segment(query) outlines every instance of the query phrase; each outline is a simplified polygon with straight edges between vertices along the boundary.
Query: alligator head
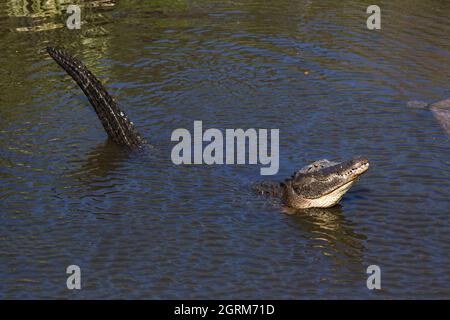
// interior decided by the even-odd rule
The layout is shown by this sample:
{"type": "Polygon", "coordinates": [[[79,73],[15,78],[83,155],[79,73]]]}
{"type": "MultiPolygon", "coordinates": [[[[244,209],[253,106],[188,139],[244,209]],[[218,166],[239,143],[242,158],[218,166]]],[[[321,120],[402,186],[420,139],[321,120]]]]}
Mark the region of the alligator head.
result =
{"type": "Polygon", "coordinates": [[[283,183],[282,184],[283,189],[282,196],[283,203],[288,206],[297,209],[314,208],[324,208],[331,207],[337,204],[343,196],[351,187],[363,173],[367,171],[369,167],[369,160],[360,156],[351,160],[339,163],[329,161],[324,159],[315,162],[301,169],[283,183]]]}

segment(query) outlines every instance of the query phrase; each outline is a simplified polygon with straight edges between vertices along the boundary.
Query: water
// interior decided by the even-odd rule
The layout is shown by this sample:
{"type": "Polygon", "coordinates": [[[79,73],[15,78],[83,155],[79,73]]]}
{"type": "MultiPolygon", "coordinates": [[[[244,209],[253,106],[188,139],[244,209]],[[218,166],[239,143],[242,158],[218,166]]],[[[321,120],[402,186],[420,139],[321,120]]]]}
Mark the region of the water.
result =
{"type": "Polygon", "coordinates": [[[0,149],[0,298],[13,298],[446,298],[450,298],[449,241],[450,139],[430,112],[406,107],[407,100],[435,101],[449,97],[450,40],[449,1],[377,1],[382,10],[382,30],[372,31],[366,29],[366,4],[360,1],[279,1],[275,4],[254,0],[250,1],[157,1],[146,7],[137,1],[85,2],[82,9],[84,23],[80,31],[65,29],[64,5],[13,5],[11,0],[0,5],[0,149]],[[281,180],[309,162],[324,158],[340,160],[363,154],[371,160],[371,168],[335,208],[293,215],[283,214],[278,206],[251,193],[250,184],[261,179],[258,166],[174,166],[170,160],[171,132],[178,127],[193,130],[193,120],[202,120],[205,128],[280,128],[280,173],[271,180],[281,180]],[[115,96],[154,149],[143,157],[129,154],[107,143],[104,131],[80,89],[44,51],[45,45],[62,46],[85,62],[115,96]],[[66,287],[66,266],[74,264],[82,267],[82,290],[69,291],[66,287]],[[382,290],[368,291],[366,268],[373,263],[380,266],[382,273],[382,290]]]}

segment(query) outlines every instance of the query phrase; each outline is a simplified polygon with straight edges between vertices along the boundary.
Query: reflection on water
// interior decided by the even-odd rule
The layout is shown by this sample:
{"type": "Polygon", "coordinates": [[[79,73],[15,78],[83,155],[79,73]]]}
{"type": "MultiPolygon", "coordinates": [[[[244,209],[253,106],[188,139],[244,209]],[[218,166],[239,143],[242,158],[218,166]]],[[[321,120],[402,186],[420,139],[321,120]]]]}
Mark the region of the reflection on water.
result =
{"type": "MultiPolygon", "coordinates": [[[[9,17],[14,18],[17,25],[13,30],[19,32],[37,32],[48,31],[53,29],[64,28],[66,25],[65,21],[70,16],[67,13],[67,8],[69,5],[74,4],[73,1],[61,0],[48,0],[44,1],[36,0],[8,0],[6,3],[6,11],[9,17]]],[[[94,9],[98,12],[101,9],[107,9],[114,6],[116,2],[109,0],[96,0],[98,1],[83,2],[77,2],[84,14],[88,10],[94,9]]],[[[102,15],[97,12],[95,19],[101,20],[102,15]]]]}
{"type": "Polygon", "coordinates": [[[0,63],[0,250],[1,298],[67,298],[65,267],[77,263],[83,271],[84,283],[76,298],[447,298],[449,293],[449,231],[450,150],[448,137],[430,112],[406,107],[409,100],[439,101],[450,96],[447,71],[450,66],[450,8],[447,1],[395,0],[376,3],[382,8],[382,30],[367,31],[365,5],[359,1],[278,1],[276,5],[262,1],[153,1],[149,5],[138,1],[82,1],[82,30],[65,29],[67,1],[9,1],[0,3],[1,50],[0,63]],[[362,154],[370,159],[371,169],[343,198],[339,207],[282,214],[279,205],[254,195],[248,186],[261,178],[254,166],[176,166],[170,161],[171,131],[177,128],[191,128],[194,120],[203,120],[205,126],[219,128],[280,128],[280,173],[273,181],[279,181],[304,165],[323,158],[339,160],[362,154]],[[59,69],[43,49],[47,46],[61,46],[85,62],[118,100],[144,137],[155,147],[143,155],[128,154],[108,142],[96,115],[75,83],[59,69]],[[366,289],[366,267],[372,264],[381,266],[383,291],[375,292],[366,289]]]}
{"type": "Polygon", "coordinates": [[[313,246],[322,251],[323,255],[331,256],[335,255],[342,256],[346,259],[359,261],[362,257],[364,248],[364,241],[367,237],[354,231],[353,227],[354,223],[349,219],[345,217],[341,205],[336,206],[328,209],[314,208],[303,210],[297,210],[288,212],[292,215],[292,221],[308,234],[311,241],[317,243],[313,246]]]}
{"type": "Polygon", "coordinates": [[[74,164],[80,167],[67,175],[67,176],[76,178],[85,183],[93,179],[100,177],[107,177],[124,162],[127,158],[131,156],[128,152],[111,141],[107,138],[106,142],[102,143],[97,147],[86,155],[86,159],[83,159],[81,164],[74,164]]]}
{"type": "Polygon", "coordinates": [[[67,1],[54,0],[46,1],[40,1],[14,0],[10,0],[6,2],[7,14],[13,17],[28,17],[33,18],[48,17],[61,14],[62,6],[66,5],[67,6],[69,2],[67,1]]]}

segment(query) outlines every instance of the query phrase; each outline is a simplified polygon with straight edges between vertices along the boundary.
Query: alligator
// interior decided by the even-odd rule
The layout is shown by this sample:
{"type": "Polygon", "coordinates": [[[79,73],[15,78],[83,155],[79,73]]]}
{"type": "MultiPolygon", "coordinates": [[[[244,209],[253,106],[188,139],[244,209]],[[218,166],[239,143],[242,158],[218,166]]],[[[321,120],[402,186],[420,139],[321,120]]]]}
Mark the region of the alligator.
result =
{"type": "Polygon", "coordinates": [[[47,51],[52,58],[72,77],[86,95],[90,103],[93,107],[105,130],[109,138],[115,143],[128,149],[135,150],[141,149],[146,145],[146,141],[143,139],[125,113],[119,106],[119,104],[110,95],[102,84],[88,69],[81,61],[67,53],[64,49],[60,49],[47,47],[47,51]]]}
{"type": "Polygon", "coordinates": [[[427,103],[419,101],[411,101],[406,104],[410,107],[426,109],[431,110],[434,116],[440,123],[448,135],[450,135],[450,98],[432,103],[427,103]]]}
{"type": "MultiPolygon", "coordinates": [[[[253,189],[259,193],[280,197],[285,205],[294,209],[317,208],[327,208],[336,205],[355,182],[370,167],[367,158],[358,157],[351,160],[339,163],[329,161],[325,159],[317,161],[301,169],[290,178],[281,183],[271,183],[267,182],[254,185],[253,189]]],[[[131,150],[142,150],[147,144],[115,100],[109,94],[102,84],[87,68],[82,62],[69,54],[63,49],[57,49],[47,46],[47,51],[50,55],[76,82],[88,98],[103,126],[109,138],[116,144],[131,150]]]]}
{"type": "Polygon", "coordinates": [[[319,208],[328,208],[337,205],[343,196],[369,167],[369,162],[367,158],[361,157],[356,157],[350,160],[342,162],[334,162],[324,159],[316,161],[304,167],[296,172],[289,178],[282,182],[260,182],[253,185],[254,192],[265,195],[279,198],[286,207],[296,209],[319,208]]]}

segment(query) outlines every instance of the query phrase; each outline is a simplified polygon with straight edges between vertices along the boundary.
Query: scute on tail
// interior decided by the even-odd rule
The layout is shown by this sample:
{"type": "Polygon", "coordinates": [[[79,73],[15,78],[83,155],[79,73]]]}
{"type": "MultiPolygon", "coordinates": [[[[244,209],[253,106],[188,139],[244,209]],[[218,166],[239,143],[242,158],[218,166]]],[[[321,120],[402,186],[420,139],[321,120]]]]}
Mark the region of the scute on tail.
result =
{"type": "Polygon", "coordinates": [[[64,49],[59,49],[51,47],[47,47],[47,51],[52,58],[73,78],[85,94],[93,107],[110,139],[117,144],[132,149],[139,149],[145,144],[145,140],[138,133],[133,124],[119,107],[117,103],[109,94],[102,84],[87,68],[81,61],[67,53],[64,49]]]}

